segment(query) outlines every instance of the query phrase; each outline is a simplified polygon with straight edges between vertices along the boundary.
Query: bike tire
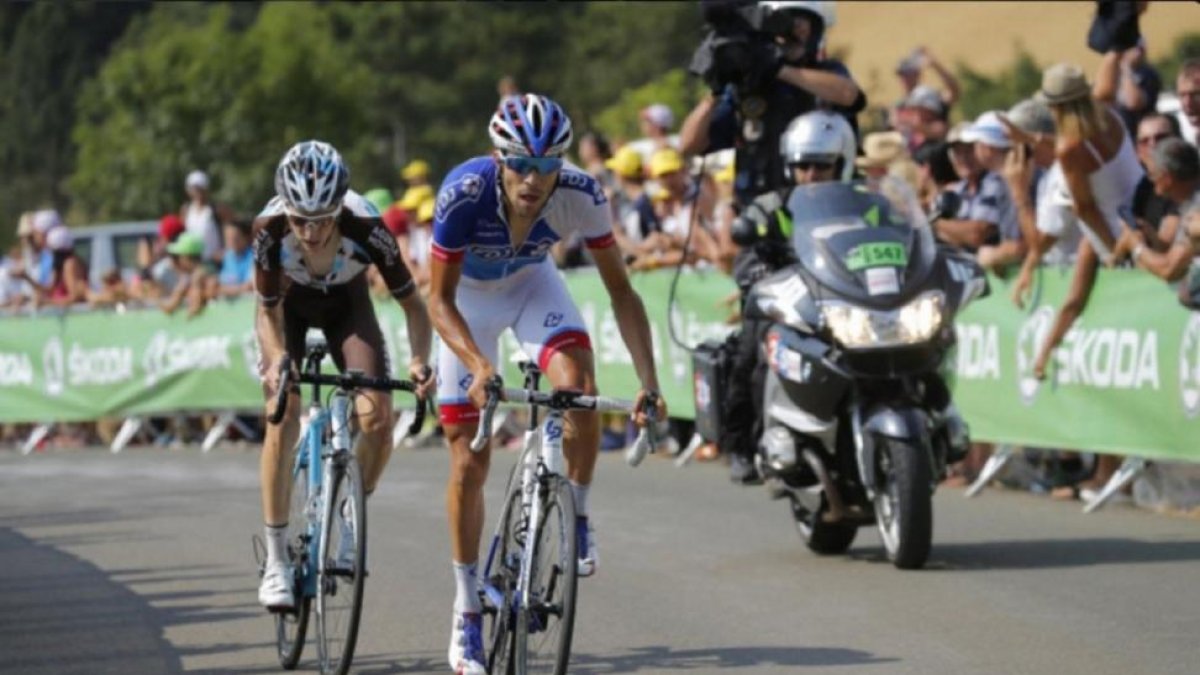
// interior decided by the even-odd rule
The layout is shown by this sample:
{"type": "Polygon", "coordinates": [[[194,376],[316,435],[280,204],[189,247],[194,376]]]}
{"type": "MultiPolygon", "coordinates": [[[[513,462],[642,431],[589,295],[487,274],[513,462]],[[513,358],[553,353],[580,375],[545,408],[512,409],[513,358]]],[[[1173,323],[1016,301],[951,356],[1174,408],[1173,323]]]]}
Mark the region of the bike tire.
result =
{"type": "Polygon", "coordinates": [[[294,670],[298,664],[305,644],[306,633],[311,611],[311,598],[306,595],[304,581],[308,564],[309,537],[306,509],[309,487],[307,466],[300,466],[294,471],[288,522],[287,544],[290,563],[295,571],[293,591],[297,603],[294,611],[274,614],[277,652],[281,667],[286,670],[294,670]]]}
{"type": "Polygon", "coordinates": [[[487,615],[485,633],[488,637],[488,647],[487,662],[488,672],[494,675],[515,675],[514,653],[516,617],[513,610],[519,572],[521,552],[528,529],[521,502],[521,491],[518,485],[510,494],[506,502],[500,525],[500,540],[496,553],[491,574],[491,582],[503,591],[503,607],[495,607],[495,612],[487,615]]]}
{"type": "Polygon", "coordinates": [[[529,607],[523,603],[517,613],[514,652],[517,673],[548,673],[563,675],[567,672],[574,626],[577,583],[577,549],[575,504],[568,482],[560,476],[549,476],[541,481],[538,490],[543,507],[531,539],[527,543],[533,547],[533,565],[530,576],[529,607]]]}
{"type": "Polygon", "coordinates": [[[333,460],[325,504],[317,583],[316,616],[319,666],[323,675],[346,675],[352,663],[361,615],[366,564],[366,510],[359,463],[353,455],[347,454],[346,458],[333,460]],[[350,502],[353,557],[348,564],[335,560],[342,534],[341,529],[342,508],[345,502],[350,502]]]}

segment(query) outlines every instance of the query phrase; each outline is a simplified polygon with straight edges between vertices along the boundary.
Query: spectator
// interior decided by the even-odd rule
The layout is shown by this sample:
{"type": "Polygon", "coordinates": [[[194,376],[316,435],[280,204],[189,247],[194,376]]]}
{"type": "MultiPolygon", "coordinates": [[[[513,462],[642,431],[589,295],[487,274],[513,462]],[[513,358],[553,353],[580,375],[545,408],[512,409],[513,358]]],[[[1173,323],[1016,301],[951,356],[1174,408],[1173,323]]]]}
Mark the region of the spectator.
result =
{"type": "Polygon", "coordinates": [[[678,264],[684,255],[684,243],[690,230],[694,236],[687,263],[694,263],[698,259],[714,261],[718,258],[717,246],[709,228],[709,219],[714,201],[712,190],[703,184],[692,180],[679,153],[672,148],[664,148],[653,155],[650,166],[651,177],[660,183],[661,187],[654,200],[655,215],[660,229],[650,234],[638,248],[638,258],[630,266],[636,270],[653,269],[661,266],[678,264]]]}
{"type": "Polygon", "coordinates": [[[912,150],[930,140],[944,140],[949,132],[948,110],[941,96],[937,91],[925,86],[918,86],[899,107],[899,118],[902,124],[897,128],[905,136],[909,149],[912,150]]]}
{"type": "MultiPolygon", "coordinates": [[[[1171,138],[1158,143],[1149,159],[1148,168],[1156,193],[1178,207],[1179,212],[1188,213],[1200,208],[1200,157],[1195,146],[1191,146],[1181,139],[1171,138]]],[[[1189,232],[1187,226],[1176,227],[1174,239],[1165,254],[1148,247],[1144,233],[1133,230],[1125,230],[1119,252],[1129,251],[1136,264],[1168,282],[1179,282],[1188,271],[1196,252],[1193,242],[1200,237],[1200,231],[1189,232]]],[[[1200,292],[1200,287],[1191,289],[1184,283],[1178,290],[1181,302],[1190,307],[1200,306],[1200,297],[1192,297],[1191,292],[1200,292]]],[[[1194,230],[1200,222],[1192,221],[1190,225],[1194,230]]]]}
{"type": "Polygon", "coordinates": [[[214,280],[216,287],[216,293],[210,293],[208,297],[235,297],[253,291],[253,277],[254,259],[251,245],[249,224],[244,222],[232,222],[224,225],[224,247],[225,253],[219,273],[214,280]]]}
{"type": "Polygon", "coordinates": [[[0,260],[0,310],[10,310],[19,308],[31,297],[28,285],[24,280],[25,263],[22,256],[23,248],[19,243],[11,246],[6,256],[0,260]]]}
{"type": "Polygon", "coordinates": [[[63,226],[63,222],[58,212],[52,209],[47,209],[35,212],[32,217],[32,231],[30,241],[32,248],[34,267],[26,267],[35,271],[35,277],[29,280],[43,286],[47,286],[51,282],[53,262],[53,254],[47,243],[46,236],[52,228],[63,226]]]}
{"type": "MultiPolygon", "coordinates": [[[[961,197],[961,205],[956,217],[939,219],[934,223],[935,233],[945,242],[975,253],[983,246],[1000,244],[1002,238],[1010,238],[1019,228],[1009,194],[1002,178],[982,165],[976,152],[972,125],[959,125],[949,134],[951,162],[959,179],[950,189],[961,197]]],[[[989,142],[999,142],[994,137],[989,142]]]]}
{"type": "Polygon", "coordinates": [[[1147,62],[1144,37],[1135,46],[1122,52],[1114,51],[1107,53],[1097,77],[1095,100],[1114,105],[1130,136],[1134,134],[1142,117],[1155,110],[1162,83],[1161,78],[1155,68],[1147,62]]]}
{"type": "MultiPolygon", "coordinates": [[[[981,115],[963,134],[964,139],[974,143],[974,154],[979,165],[994,184],[994,196],[997,211],[998,243],[979,246],[978,262],[986,269],[999,273],[1010,265],[1023,259],[1025,252],[1025,240],[1022,236],[1018,214],[1008,182],[1003,178],[1003,170],[1012,147],[1007,131],[996,112],[988,112],[981,115]]],[[[1023,193],[1031,190],[1031,179],[1020,188],[1023,193]]],[[[988,195],[978,195],[981,202],[988,199],[988,195]]]]}
{"type": "MultiPolygon", "coordinates": [[[[614,222],[621,225],[614,230],[620,244],[623,237],[639,242],[646,234],[633,230],[640,227],[640,220],[637,215],[637,205],[644,192],[644,176],[641,155],[634,149],[626,146],[621,148],[609,159],[605,162],[605,166],[614,176],[614,186],[609,196],[614,222]]],[[[626,249],[623,242],[622,249],[626,249]]]]}
{"type": "Polygon", "coordinates": [[[929,140],[923,143],[914,151],[913,158],[917,168],[918,185],[918,194],[924,206],[929,209],[939,194],[950,189],[959,179],[949,156],[949,146],[946,142],[929,140]]]}
{"type": "Polygon", "coordinates": [[[433,188],[430,184],[430,168],[427,162],[421,159],[416,159],[409,162],[401,171],[401,176],[410,190],[421,186],[429,187],[431,192],[433,188]]]}
{"type": "Polygon", "coordinates": [[[1043,262],[1058,264],[1073,263],[1080,236],[1071,200],[1061,169],[1056,163],[1055,150],[1056,133],[1052,114],[1046,105],[1032,98],[1019,103],[999,118],[1014,146],[1005,163],[1004,174],[1017,212],[1021,233],[1027,244],[1024,262],[1013,292],[1014,300],[1020,307],[1023,301],[1021,295],[1032,281],[1034,270],[1043,262]]]}
{"type": "Polygon", "coordinates": [[[915,164],[909,158],[903,135],[897,131],[868,133],[863,142],[863,156],[856,158],[856,165],[869,180],[878,181],[886,176],[891,175],[905,181],[916,190],[919,180],[915,164]]]}
{"type": "Polygon", "coordinates": [[[50,229],[45,236],[46,247],[51,252],[52,262],[51,278],[48,284],[41,284],[30,279],[25,271],[21,271],[20,276],[30,283],[34,290],[37,304],[48,302],[53,305],[64,306],[87,301],[89,292],[87,266],[73,250],[73,237],[69,229],[62,224],[50,229]]]}
{"type": "Polygon", "coordinates": [[[1182,137],[1194,146],[1200,141],[1198,134],[1200,127],[1200,58],[1187,59],[1181,66],[1176,81],[1176,92],[1180,105],[1178,116],[1179,125],[1182,131],[1182,137]]]}
{"type": "MultiPolygon", "coordinates": [[[[1110,264],[1114,259],[1113,248],[1125,222],[1132,221],[1130,210],[1136,188],[1144,175],[1122,123],[1116,113],[1098,105],[1081,69],[1070,64],[1058,64],[1044,70],[1041,88],[1035,97],[1048,105],[1054,117],[1057,132],[1056,155],[1083,236],[1078,247],[1072,281],[1047,338],[1040,348],[1032,373],[1037,379],[1044,379],[1051,354],[1086,306],[1094,282],[1097,265],[1102,260],[1110,264]]],[[[1019,303],[1026,288],[1024,278],[1018,280],[1013,292],[1019,303]]]]}
{"type": "Polygon", "coordinates": [[[395,201],[391,192],[386,188],[378,187],[369,190],[363,194],[364,199],[373,205],[381,216],[395,201]]]}
{"type": "Polygon", "coordinates": [[[111,267],[101,278],[101,286],[99,290],[89,294],[88,301],[92,307],[102,307],[115,306],[119,312],[124,311],[124,306],[130,302],[134,297],[124,282],[119,269],[111,267]]]}
{"type": "Polygon", "coordinates": [[[578,153],[581,167],[600,182],[602,187],[606,189],[611,189],[613,182],[613,176],[605,164],[612,155],[608,140],[601,134],[589,131],[580,136],[578,144],[578,153]]]}
{"type": "Polygon", "coordinates": [[[417,219],[417,211],[421,204],[436,197],[433,187],[427,183],[411,185],[405,192],[397,206],[406,212],[408,223],[415,223],[417,219]]]}
{"type": "Polygon", "coordinates": [[[199,170],[194,170],[186,176],[185,187],[189,200],[182,205],[179,215],[187,232],[194,234],[204,243],[203,259],[215,265],[220,263],[222,252],[222,225],[233,221],[233,213],[228,207],[212,203],[210,195],[210,182],[207,174],[199,170]]]}
{"type": "Polygon", "coordinates": [[[203,262],[205,243],[200,237],[191,232],[185,231],[177,236],[174,242],[165,248],[177,276],[177,282],[168,298],[159,302],[159,306],[166,314],[171,315],[186,301],[188,309],[187,316],[191,318],[199,314],[206,306],[206,279],[209,273],[203,262]]]}
{"type": "Polygon", "coordinates": [[[416,210],[416,220],[415,227],[410,228],[409,239],[409,257],[412,263],[411,272],[419,287],[428,288],[430,268],[429,263],[432,242],[433,228],[436,200],[431,198],[422,202],[416,210]]]}
{"type": "MultiPolygon", "coordinates": [[[[1160,245],[1169,246],[1174,237],[1174,229],[1178,222],[1178,209],[1169,199],[1157,194],[1152,181],[1147,179],[1140,183],[1134,197],[1132,210],[1137,219],[1139,228],[1143,229],[1155,250],[1161,250],[1160,245]]],[[[1136,150],[1139,162],[1149,174],[1150,156],[1158,144],[1168,139],[1181,137],[1176,118],[1157,112],[1152,112],[1143,116],[1136,129],[1136,150]]]]}
{"type": "Polygon", "coordinates": [[[139,246],[138,256],[140,268],[138,279],[140,284],[133,291],[144,300],[154,300],[165,296],[178,286],[179,276],[167,253],[167,247],[175,241],[185,230],[183,222],[176,214],[166,214],[159,220],[158,238],[151,246],[143,241],[139,246]]]}
{"type": "MultiPolygon", "coordinates": [[[[942,135],[938,138],[944,138],[948,113],[960,96],[960,87],[954,75],[936,59],[927,47],[919,46],[898,64],[896,74],[901,83],[903,96],[889,112],[889,121],[892,128],[903,133],[907,139],[913,133],[913,94],[919,88],[935,93],[940,104],[934,111],[938,114],[942,124],[942,135]],[[920,79],[924,68],[931,68],[941,81],[945,89],[940,92],[929,87],[920,87],[920,79]]],[[[925,101],[933,101],[926,96],[925,101]]],[[[919,143],[909,146],[915,148],[919,143]]]]}

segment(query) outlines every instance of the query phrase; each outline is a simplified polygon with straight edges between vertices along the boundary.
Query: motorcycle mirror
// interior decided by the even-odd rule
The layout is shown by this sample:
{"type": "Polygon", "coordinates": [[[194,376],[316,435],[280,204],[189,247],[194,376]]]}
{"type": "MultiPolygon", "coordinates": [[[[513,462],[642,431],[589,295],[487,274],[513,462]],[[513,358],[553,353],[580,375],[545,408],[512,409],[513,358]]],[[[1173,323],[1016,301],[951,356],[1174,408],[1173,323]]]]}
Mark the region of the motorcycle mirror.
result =
{"type": "Polygon", "coordinates": [[[747,216],[743,215],[735,218],[730,227],[730,235],[733,242],[741,247],[751,246],[757,242],[759,238],[757,224],[747,216]]]}

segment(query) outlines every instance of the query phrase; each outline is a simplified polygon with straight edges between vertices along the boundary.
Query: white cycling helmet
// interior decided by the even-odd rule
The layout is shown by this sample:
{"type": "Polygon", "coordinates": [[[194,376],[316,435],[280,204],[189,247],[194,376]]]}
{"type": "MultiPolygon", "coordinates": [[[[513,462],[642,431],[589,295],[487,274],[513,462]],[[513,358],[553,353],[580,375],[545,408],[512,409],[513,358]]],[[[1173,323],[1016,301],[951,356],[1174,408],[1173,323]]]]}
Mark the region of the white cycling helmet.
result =
{"type": "Polygon", "coordinates": [[[834,163],[841,159],[840,180],[847,181],[852,179],[855,167],[854,162],[857,150],[857,142],[852,128],[842,115],[826,111],[813,111],[795,118],[788,126],[780,141],[780,151],[783,161],[785,177],[791,179],[791,164],[807,161],[834,163]]]}
{"type": "Polygon", "coordinates": [[[568,150],[573,137],[571,120],[562,108],[550,98],[536,94],[522,94],[504,97],[489,122],[489,134],[494,146],[505,155],[539,157],[561,157],[568,150]]]}
{"type": "Polygon", "coordinates": [[[349,187],[349,171],[336,149],[331,145],[321,141],[311,140],[298,143],[286,152],[278,166],[275,178],[276,192],[284,201],[288,211],[308,216],[330,214],[338,210],[349,187]]]}

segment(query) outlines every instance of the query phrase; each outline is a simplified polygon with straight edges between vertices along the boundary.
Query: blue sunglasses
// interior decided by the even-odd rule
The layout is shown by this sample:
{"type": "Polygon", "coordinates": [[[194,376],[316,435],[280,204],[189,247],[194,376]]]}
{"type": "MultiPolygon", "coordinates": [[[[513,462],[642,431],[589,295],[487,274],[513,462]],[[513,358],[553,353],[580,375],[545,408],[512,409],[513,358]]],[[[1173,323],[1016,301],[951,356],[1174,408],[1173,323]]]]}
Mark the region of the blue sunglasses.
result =
{"type": "Polygon", "coordinates": [[[563,163],[563,159],[559,157],[506,156],[502,158],[504,165],[508,168],[523,176],[535,171],[541,175],[549,175],[559,170],[563,163]]]}

